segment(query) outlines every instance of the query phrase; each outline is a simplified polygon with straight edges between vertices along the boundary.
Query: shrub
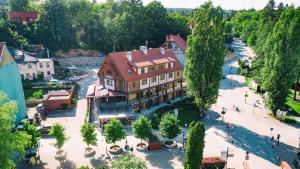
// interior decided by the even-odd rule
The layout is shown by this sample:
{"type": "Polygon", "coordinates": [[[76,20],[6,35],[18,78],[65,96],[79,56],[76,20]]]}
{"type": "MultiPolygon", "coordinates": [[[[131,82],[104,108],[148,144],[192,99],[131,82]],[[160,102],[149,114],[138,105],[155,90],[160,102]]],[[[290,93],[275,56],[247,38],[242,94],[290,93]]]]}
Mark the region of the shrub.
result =
{"type": "Polygon", "coordinates": [[[124,155],[120,156],[122,157],[116,158],[116,159],[112,161],[111,169],[147,169],[147,168],[144,162],[140,159],[132,155],[128,154],[124,155]]]}
{"type": "Polygon", "coordinates": [[[159,128],[160,119],[158,114],[157,113],[153,113],[152,117],[151,118],[151,122],[152,128],[157,129],[159,128]]]}
{"type": "Polygon", "coordinates": [[[289,123],[295,123],[296,121],[294,117],[290,116],[285,116],[284,121],[284,122],[289,123]]]}
{"type": "Polygon", "coordinates": [[[80,131],[83,138],[83,140],[87,145],[89,148],[89,145],[93,145],[96,146],[97,144],[97,135],[95,130],[95,126],[93,124],[89,123],[84,123],[82,126],[80,131]]]}

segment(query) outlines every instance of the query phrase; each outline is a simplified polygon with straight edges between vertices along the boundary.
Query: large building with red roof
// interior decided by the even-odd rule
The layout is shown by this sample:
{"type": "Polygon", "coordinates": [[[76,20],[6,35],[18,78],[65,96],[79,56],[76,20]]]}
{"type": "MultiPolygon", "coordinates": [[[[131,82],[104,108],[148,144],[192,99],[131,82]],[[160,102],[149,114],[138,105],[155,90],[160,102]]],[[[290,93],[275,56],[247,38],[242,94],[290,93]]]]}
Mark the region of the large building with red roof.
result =
{"type": "Polygon", "coordinates": [[[155,48],[149,49],[145,46],[141,46],[140,50],[136,50],[124,52],[109,53],[107,56],[98,73],[99,80],[99,84],[91,86],[90,87],[87,93],[87,98],[94,100],[96,105],[98,105],[97,109],[100,110],[100,114],[108,118],[105,114],[119,111],[118,115],[124,113],[124,118],[127,114],[125,113],[136,112],[146,108],[150,108],[169,101],[177,97],[180,97],[184,95],[183,72],[183,66],[179,61],[172,50],[161,47],[162,48],[155,48]]]}

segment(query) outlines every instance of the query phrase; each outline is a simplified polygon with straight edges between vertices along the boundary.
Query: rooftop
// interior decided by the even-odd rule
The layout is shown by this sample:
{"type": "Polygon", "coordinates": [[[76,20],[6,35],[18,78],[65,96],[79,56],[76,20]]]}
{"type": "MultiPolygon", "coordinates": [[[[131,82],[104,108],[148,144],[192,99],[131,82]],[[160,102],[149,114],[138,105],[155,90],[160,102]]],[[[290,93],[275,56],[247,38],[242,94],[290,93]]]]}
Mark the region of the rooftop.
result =
{"type": "MultiPolygon", "coordinates": [[[[140,50],[137,50],[131,51],[131,61],[128,60],[127,55],[128,52],[124,51],[124,52],[109,53],[103,65],[104,65],[108,63],[112,63],[113,65],[112,69],[116,69],[120,74],[126,82],[127,81],[131,81],[154,76],[165,73],[172,72],[179,70],[182,70],[183,68],[179,61],[178,61],[176,57],[171,50],[167,50],[165,49],[164,53],[162,53],[160,48],[152,48],[148,49],[147,50],[147,54],[140,50]],[[173,62],[173,66],[172,68],[164,69],[157,71],[140,74],[136,73],[133,68],[136,67],[142,67],[149,66],[157,64],[161,64],[170,62],[172,61],[173,62]]],[[[99,73],[100,73],[103,67],[103,66],[100,69],[99,73]]],[[[111,69],[112,73],[116,71],[111,69]]]]}
{"type": "Polygon", "coordinates": [[[47,95],[45,95],[44,100],[62,100],[69,99],[70,97],[70,92],[65,90],[61,90],[57,91],[49,91],[47,95]]]}
{"type": "Polygon", "coordinates": [[[162,47],[167,48],[168,46],[167,47],[167,42],[172,42],[176,43],[179,48],[183,51],[185,52],[187,47],[187,44],[185,40],[178,34],[176,35],[171,34],[166,36],[166,39],[165,43],[163,43],[162,47]]]}

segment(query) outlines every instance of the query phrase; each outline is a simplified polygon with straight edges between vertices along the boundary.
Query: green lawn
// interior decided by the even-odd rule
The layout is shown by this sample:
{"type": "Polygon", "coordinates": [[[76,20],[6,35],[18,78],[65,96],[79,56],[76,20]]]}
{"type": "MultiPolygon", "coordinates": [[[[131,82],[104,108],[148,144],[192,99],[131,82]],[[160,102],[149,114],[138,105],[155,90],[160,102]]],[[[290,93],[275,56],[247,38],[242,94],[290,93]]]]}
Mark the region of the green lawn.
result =
{"type": "Polygon", "coordinates": [[[191,122],[199,119],[199,111],[193,109],[189,109],[181,108],[177,111],[179,111],[178,114],[178,118],[180,122],[180,126],[182,126],[183,127],[185,123],[188,124],[192,123],[191,122]]]}
{"type": "Polygon", "coordinates": [[[286,104],[293,109],[293,112],[299,115],[300,115],[300,101],[295,101],[293,98],[294,92],[292,89],[288,96],[286,104]]]}

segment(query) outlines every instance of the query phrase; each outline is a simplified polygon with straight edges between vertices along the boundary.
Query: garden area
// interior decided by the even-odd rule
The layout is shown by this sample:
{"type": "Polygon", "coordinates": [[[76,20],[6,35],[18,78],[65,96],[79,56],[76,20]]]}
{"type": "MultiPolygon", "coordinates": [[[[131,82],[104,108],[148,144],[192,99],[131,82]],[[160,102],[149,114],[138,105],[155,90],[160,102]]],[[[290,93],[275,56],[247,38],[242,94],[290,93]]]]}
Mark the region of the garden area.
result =
{"type": "Polygon", "coordinates": [[[187,98],[183,100],[159,109],[154,112],[150,118],[151,120],[152,128],[157,129],[158,129],[158,126],[162,118],[163,117],[167,114],[173,114],[174,109],[178,109],[178,115],[179,123],[181,127],[184,127],[185,124],[189,124],[196,119],[200,119],[200,114],[199,109],[194,102],[195,101],[191,98],[187,98]]]}
{"type": "Polygon", "coordinates": [[[296,100],[294,100],[294,90],[290,90],[289,94],[286,101],[286,105],[292,109],[292,113],[298,115],[300,115],[300,95],[298,91],[296,95],[296,100]]]}

